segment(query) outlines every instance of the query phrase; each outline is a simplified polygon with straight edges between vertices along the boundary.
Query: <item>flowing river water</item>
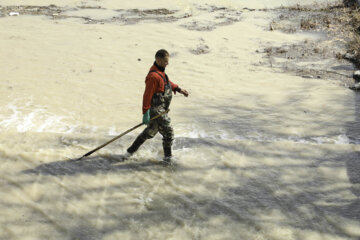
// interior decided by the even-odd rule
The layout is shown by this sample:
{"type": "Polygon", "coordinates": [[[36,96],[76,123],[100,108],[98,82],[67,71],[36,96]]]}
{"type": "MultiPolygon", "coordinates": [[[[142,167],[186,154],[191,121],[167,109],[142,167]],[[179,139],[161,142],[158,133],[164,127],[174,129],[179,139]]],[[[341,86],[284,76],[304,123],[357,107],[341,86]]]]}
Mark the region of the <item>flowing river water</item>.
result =
{"type": "MultiPolygon", "coordinates": [[[[2,0],[0,20],[0,132],[0,239],[69,239],[73,240],[112,239],[226,239],[275,240],[360,239],[360,156],[359,95],[345,87],[336,79],[303,78],[289,73],[282,73],[262,64],[264,56],[261,52],[266,46],[300,42],[310,38],[316,41],[317,36],[267,30],[274,12],[255,10],[295,4],[299,1],[235,1],[149,1],[139,0],[119,2],[114,0],[52,1],[32,0],[22,9],[16,6],[25,5],[24,1],[2,0]],[[137,129],[78,163],[71,161],[140,122],[144,78],[153,61],[154,52],[165,47],[171,54],[170,63],[166,70],[171,80],[191,92],[189,97],[174,95],[170,113],[175,133],[174,150],[176,164],[168,168],[158,163],[162,158],[161,135],[148,141],[128,161],[120,161],[121,156],[143,128],[137,129]]],[[[305,5],[314,1],[300,1],[305,5]]]]}

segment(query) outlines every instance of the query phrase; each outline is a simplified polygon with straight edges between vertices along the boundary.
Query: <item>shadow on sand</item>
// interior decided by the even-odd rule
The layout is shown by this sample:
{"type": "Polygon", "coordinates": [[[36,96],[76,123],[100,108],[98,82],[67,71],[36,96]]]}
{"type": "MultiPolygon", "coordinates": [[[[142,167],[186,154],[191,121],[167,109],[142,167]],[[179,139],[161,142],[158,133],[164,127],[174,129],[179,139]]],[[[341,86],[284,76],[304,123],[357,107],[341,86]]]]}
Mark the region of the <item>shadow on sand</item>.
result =
{"type": "Polygon", "coordinates": [[[166,163],[152,159],[144,161],[135,161],[126,159],[123,155],[109,155],[103,156],[98,156],[85,158],[81,160],[73,159],[65,160],[61,160],[49,163],[45,163],[40,165],[35,168],[22,171],[22,173],[29,174],[51,175],[55,176],[62,175],[93,174],[101,172],[105,172],[127,170],[145,171],[149,171],[155,167],[164,166],[170,166],[166,164],[166,163]]]}

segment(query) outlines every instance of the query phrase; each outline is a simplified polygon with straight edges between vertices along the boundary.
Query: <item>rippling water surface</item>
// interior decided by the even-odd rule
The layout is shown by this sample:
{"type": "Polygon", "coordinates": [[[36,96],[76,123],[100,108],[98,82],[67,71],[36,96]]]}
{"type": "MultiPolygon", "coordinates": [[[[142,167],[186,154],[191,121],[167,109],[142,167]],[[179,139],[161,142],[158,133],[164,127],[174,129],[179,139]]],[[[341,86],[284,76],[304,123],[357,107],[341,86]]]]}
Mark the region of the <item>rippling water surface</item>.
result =
{"type": "MultiPolygon", "coordinates": [[[[30,0],[32,8],[20,9],[15,7],[24,1],[5,1],[1,3],[3,15],[0,19],[0,132],[0,239],[251,239],[255,240],[266,239],[360,239],[360,202],[359,95],[346,88],[336,79],[320,79],[302,78],[289,73],[281,73],[263,65],[263,50],[266,46],[305,41],[310,35],[288,34],[268,30],[269,23],[274,15],[273,11],[251,11],[243,8],[268,8],[295,4],[300,1],[198,1],[151,2],[138,0],[122,3],[115,1],[52,1],[30,0]],[[160,135],[147,142],[128,161],[121,161],[121,156],[143,128],[136,130],[81,161],[71,161],[140,122],[144,78],[153,61],[153,55],[160,47],[171,51],[170,64],[166,70],[171,80],[190,92],[190,97],[174,96],[170,113],[175,133],[174,150],[175,164],[168,168],[159,163],[163,155],[160,135]],[[19,11],[19,16],[7,16],[10,11],[19,11]],[[35,10],[53,3],[51,7],[35,10]],[[6,13],[4,6],[12,6],[6,13]]],[[[301,1],[305,5],[313,1],[301,1]]]]}

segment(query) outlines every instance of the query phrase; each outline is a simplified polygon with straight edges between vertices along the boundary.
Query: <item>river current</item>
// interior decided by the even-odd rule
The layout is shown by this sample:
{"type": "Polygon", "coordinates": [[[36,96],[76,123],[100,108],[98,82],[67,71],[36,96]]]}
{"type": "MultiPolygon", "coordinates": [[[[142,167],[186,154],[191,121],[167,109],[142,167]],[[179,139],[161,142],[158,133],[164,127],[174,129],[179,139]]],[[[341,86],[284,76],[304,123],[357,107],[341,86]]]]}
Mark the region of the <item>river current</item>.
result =
{"type": "MultiPolygon", "coordinates": [[[[119,2],[112,0],[56,1],[32,0],[28,2],[17,0],[1,0],[0,5],[0,131],[0,240],[35,239],[103,240],[118,239],[222,239],[277,240],[360,239],[360,128],[359,124],[360,96],[335,79],[304,78],[290,73],[275,71],[264,63],[264,47],[317,39],[317,35],[269,31],[269,24],[275,13],[270,9],[281,6],[292,6],[300,1],[270,1],[149,1],[139,0],[119,2]],[[174,151],[175,163],[172,167],[160,164],[163,154],[160,134],[148,141],[128,160],[122,161],[121,156],[144,127],[140,127],[81,161],[72,161],[142,121],[141,108],[145,77],[154,60],[154,54],[160,47],[170,51],[170,63],[166,70],[171,80],[190,92],[188,99],[178,94],[173,97],[169,115],[175,132],[174,151]]],[[[335,1],[316,1],[329,4],[335,1]]],[[[313,4],[312,0],[300,4],[313,4]]]]}

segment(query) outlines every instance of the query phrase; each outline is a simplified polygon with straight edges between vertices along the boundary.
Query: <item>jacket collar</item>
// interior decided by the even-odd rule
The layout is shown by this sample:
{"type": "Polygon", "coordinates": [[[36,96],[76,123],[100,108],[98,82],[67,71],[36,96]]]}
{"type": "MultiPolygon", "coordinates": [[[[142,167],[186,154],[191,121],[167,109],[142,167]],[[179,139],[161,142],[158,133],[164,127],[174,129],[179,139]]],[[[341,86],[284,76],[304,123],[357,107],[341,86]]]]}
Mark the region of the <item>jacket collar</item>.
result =
{"type": "Polygon", "coordinates": [[[157,69],[162,72],[165,72],[165,68],[160,66],[155,62],[157,61],[154,61],[154,67],[155,65],[157,69]]]}

